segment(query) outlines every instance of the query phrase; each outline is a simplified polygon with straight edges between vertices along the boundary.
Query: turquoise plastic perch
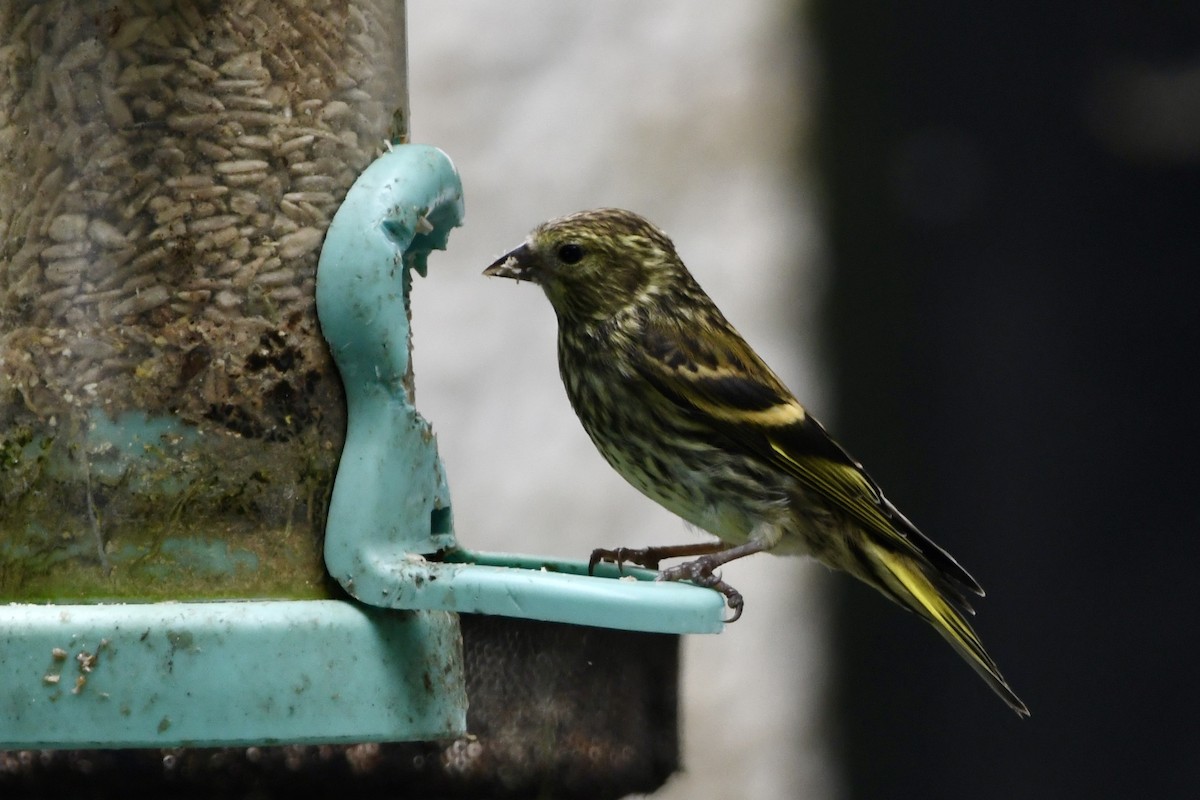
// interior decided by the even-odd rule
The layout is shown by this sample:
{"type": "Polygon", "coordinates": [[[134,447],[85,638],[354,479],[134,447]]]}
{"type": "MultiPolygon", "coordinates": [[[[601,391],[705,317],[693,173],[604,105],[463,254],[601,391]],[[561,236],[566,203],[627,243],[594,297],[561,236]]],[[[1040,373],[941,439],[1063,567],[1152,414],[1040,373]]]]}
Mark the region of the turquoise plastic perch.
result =
{"type": "Polygon", "coordinates": [[[468,612],[632,630],[671,633],[717,632],[722,628],[723,598],[716,592],[686,584],[654,582],[652,573],[638,569],[623,581],[608,564],[589,577],[585,563],[516,555],[473,552],[456,547],[447,483],[430,426],[415,410],[410,390],[408,305],[412,270],[424,276],[429,252],[445,248],[451,229],[462,222],[463,208],[461,184],[449,157],[434,147],[401,144],[375,161],[353,186],[328,229],[319,264],[316,295],[319,319],[341,373],[348,401],[348,431],[329,509],[325,547],[326,567],[350,594],[366,604],[387,608],[468,612]]]}

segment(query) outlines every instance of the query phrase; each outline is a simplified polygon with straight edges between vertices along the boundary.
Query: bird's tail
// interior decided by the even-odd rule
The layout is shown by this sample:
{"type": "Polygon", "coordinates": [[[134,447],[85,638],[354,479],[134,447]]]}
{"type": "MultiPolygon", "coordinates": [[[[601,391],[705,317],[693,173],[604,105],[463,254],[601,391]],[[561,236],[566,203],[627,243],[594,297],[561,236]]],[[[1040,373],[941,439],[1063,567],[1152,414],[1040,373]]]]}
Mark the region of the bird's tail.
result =
{"type": "Polygon", "coordinates": [[[865,541],[864,548],[874,569],[874,584],[894,600],[927,620],[1019,716],[1026,717],[1030,713],[1002,676],[995,662],[986,651],[978,636],[961,613],[946,597],[917,561],[908,555],[891,551],[871,541],[865,541]]]}

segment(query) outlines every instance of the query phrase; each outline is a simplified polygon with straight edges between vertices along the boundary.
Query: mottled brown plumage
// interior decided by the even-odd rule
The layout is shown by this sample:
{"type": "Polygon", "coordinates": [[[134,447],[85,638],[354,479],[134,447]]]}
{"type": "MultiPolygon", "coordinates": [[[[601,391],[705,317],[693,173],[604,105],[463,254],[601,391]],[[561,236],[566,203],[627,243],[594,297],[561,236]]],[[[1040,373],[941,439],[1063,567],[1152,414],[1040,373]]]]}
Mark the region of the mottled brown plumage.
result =
{"type": "Polygon", "coordinates": [[[886,499],[874,481],[824,430],[734,329],[690,275],[666,235],[638,215],[618,209],[598,209],[553,220],[536,228],[522,245],[495,262],[484,274],[530,281],[542,286],[557,316],[559,367],[567,394],[583,426],[606,460],[639,491],[721,541],[660,548],[597,550],[592,558],[634,563],[656,569],[660,560],[681,556],[700,556],[660,572],[660,580],[688,580],[722,591],[737,620],[743,606],[742,596],[713,572],[720,564],[759,551],[811,555],[830,567],[850,573],[930,622],[1016,712],[1028,715],[962,614],[971,611],[966,596],[984,594],[976,581],[946,552],[927,538],[886,499]]]}

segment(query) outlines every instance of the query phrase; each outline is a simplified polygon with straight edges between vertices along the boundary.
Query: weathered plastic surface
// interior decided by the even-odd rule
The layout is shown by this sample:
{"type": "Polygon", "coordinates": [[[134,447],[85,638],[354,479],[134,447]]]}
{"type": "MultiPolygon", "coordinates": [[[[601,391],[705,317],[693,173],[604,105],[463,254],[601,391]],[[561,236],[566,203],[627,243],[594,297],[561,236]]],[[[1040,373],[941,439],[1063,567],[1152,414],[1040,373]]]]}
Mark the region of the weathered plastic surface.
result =
{"type": "Polygon", "coordinates": [[[340,601],[277,601],[269,602],[160,603],[80,606],[16,605],[0,607],[0,706],[3,710],[0,749],[153,747],[439,739],[464,734],[466,706],[459,628],[455,614],[383,611],[340,601]]]}

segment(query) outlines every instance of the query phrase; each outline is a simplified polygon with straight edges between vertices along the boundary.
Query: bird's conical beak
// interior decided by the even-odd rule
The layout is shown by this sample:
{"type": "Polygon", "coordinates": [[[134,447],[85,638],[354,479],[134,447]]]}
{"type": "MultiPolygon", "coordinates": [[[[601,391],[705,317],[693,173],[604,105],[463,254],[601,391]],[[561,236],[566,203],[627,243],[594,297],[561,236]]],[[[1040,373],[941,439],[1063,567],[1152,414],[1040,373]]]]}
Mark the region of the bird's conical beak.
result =
{"type": "Polygon", "coordinates": [[[500,258],[483,271],[483,275],[491,277],[503,277],[521,281],[537,282],[537,276],[535,270],[535,259],[527,244],[523,244],[500,258]]]}

